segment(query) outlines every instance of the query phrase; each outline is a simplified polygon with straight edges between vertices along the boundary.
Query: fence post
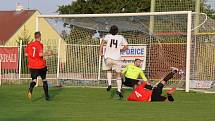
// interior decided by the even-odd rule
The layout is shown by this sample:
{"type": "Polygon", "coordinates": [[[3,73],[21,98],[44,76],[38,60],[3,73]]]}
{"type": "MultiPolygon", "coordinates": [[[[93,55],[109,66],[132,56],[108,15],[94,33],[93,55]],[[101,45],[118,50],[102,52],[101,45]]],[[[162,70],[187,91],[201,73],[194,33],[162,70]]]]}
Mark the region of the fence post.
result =
{"type": "Polygon", "coordinates": [[[20,81],[21,77],[21,70],[22,56],[22,40],[20,40],[20,42],[19,47],[20,45],[19,50],[19,78],[18,76],[19,80],[19,84],[21,84],[21,79],[20,81]]]}
{"type": "MultiPolygon", "coordinates": [[[[99,68],[98,73],[98,79],[97,77],[98,81],[99,81],[101,77],[100,78],[101,72],[101,67],[102,61],[101,63],[102,59],[102,57],[103,56],[99,55],[99,66],[98,70],[99,68]]],[[[101,44],[102,40],[101,38],[100,40],[100,44],[101,44]]],[[[102,49],[102,51],[103,51],[103,50],[102,49]]]]}
{"type": "Polygon", "coordinates": [[[61,43],[61,39],[59,39],[58,44],[58,49],[57,53],[58,51],[57,56],[58,54],[57,63],[57,85],[59,86],[60,85],[58,80],[59,78],[60,64],[60,53],[61,43]]]}

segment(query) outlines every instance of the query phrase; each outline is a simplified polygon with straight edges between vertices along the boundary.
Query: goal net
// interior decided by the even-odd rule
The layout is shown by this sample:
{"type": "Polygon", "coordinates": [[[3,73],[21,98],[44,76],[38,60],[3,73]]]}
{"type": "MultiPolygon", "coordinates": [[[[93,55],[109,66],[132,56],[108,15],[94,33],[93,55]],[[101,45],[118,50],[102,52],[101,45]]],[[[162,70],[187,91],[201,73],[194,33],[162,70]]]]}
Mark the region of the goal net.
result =
{"type": "MultiPolygon", "coordinates": [[[[176,12],[162,12],[140,13],[101,14],[82,14],[60,15],[39,15],[37,21],[37,29],[43,33],[43,26],[39,23],[45,18],[61,36],[61,37],[58,43],[54,45],[48,45],[53,47],[57,53],[56,57],[47,59],[48,67],[56,70],[48,73],[54,75],[55,75],[59,82],[65,85],[86,86],[106,86],[106,72],[102,70],[102,59],[98,54],[100,39],[106,34],[107,34],[111,25],[117,25],[119,29],[119,34],[123,35],[127,40],[129,44],[129,49],[124,53],[122,53],[122,58],[123,66],[133,62],[134,59],[138,58],[142,60],[142,69],[149,80],[153,80],[155,83],[163,79],[165,75],[171,71],[171,67],[179,68],[183,73],[178,74],[169,82],[168,86],[175,86],[189,91],[190,88],[199,88],[197,87],[192,87],[195,81],[199,82],[209,80],[207,76],[203,76],[203,73],[213,73],[213,66],[214,60],[210,53],[213,53],[213,45],[209,43],[212,40],[211,35],[200,34],[201,29],[207,22],[205,14],[199,14],[200,21],[194,25],[195,15],[188,11],[180,11],[176,12]],[[198,32],[194,34],[194,30],[198,29],[198,32]],[[204,40],[208,38],[208,42],[204,40]],[[208,65],[208,69],[204,67],[208,65]],[[53,68],[53,63],[56,65],[53,68]]],[[[215,78],[211,76],[211,80],[215,78]]],[[[113,74],[113,81],[115,78],[113,74]]]]}
{"type": "Polygon", "coordinates": [[[206,16],[206,14],[203,18],[200,14],[199,16],[195,14],[193,18],[194,20],[193,25],[201,24],[202,25],[193,28],[192,39],[192,52],[193,54],[191,58],[192,58],[190,80],[190,89],[197,91],[208,93],[214,93],[215,91],[215,54],[214,56],[215,48],[215,30],[214,26],[215,24],[215,20],[211,18],[206,16]]]}

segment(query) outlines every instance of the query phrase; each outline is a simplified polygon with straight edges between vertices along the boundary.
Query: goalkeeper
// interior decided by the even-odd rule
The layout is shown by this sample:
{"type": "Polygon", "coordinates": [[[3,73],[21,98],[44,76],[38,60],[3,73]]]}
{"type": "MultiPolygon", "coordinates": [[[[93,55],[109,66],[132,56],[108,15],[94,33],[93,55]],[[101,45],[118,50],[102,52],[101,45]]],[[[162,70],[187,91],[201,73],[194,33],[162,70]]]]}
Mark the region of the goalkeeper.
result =
{"type": "Polygon", "coordinates": [[[127,65],[125,69],[122,72],[123,80],[124,80],[123,84],[126,86],[130,87],[134,87],[132,88],[134,89],[141,83],[139,79],[138,81],[138,78],[140,75],[143,81],[147,81],[147,79],[141,68],[141,63],[142,63],[140,59],[135,59],[134,62],[134,64],[127,65]]]}

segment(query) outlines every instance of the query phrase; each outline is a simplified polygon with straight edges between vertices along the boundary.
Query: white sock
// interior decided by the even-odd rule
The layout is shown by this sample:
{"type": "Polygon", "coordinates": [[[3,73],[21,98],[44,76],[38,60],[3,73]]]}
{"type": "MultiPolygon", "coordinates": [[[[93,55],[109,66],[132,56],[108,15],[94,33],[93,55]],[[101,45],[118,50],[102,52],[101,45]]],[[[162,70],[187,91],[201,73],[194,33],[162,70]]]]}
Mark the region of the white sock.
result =
{"type": "Polygon", "coordinates": [[[34,79],[36,80],[32,80],[35,82],[36,82],[35,88],[36,87],[40,86],[39,85],[39,80],[38,79],[34,79]]]}
{"type": "Polygon", "coordinates": [[[107,74],[108,86],[112,84],[111,81],[112,77],[112,73],[111,72],[107,72],[107,74]]]}
{"type": "Polygon", "coordinates": [[[117,84],[117,89],[120,93],[121,92],[122,82],[122,80],[120,79],[118,79],[116,80],[117,84]]]}

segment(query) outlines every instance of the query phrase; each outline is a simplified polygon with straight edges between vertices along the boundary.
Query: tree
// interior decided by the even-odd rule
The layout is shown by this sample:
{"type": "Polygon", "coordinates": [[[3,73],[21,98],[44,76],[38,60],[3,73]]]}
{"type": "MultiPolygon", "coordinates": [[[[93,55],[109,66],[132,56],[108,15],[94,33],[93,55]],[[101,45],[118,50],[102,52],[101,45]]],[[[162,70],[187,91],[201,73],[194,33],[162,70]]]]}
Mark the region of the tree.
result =
{"type": "Polygon", "coordinates": [[[26,65],[28,61],[27,58],[26,59],[24,52],[25,54],[25,45],[26,45],[31,42],[33,41],[33,39],[29,31],[24,28],[24,29],[18,37],[18,39],[16,41],[19,46],[22,40],[22,46],[21,44],[22,48],[22,49],[21,53],[22,51],[21,56],[22,56],[21,59],[22,57],[21,61],[22,59],[21,63],[22,67],[21,72],[22,74],[26,74],[30,72],[27,71],[29,71],[27,65],[26,65]]]}
{"type": "MultiPolygon", "coordinates": [[[[59,6],[57,12],[60,14],[86,14],[105,13],[125,13],[144,12],[149,12],[150,8],[151,0],[78,0],[75,2],[73,2],[69,5],[65,5],[59,6]]],[[[195,11],[195,0],[156,0],[156,11],[186,11],[192,10],[190,11],[195,11]]],[[[202,0],[201,5],[201,12],[208,14],[211,18],[215,19],[214,12],[215,14],[215,10],[211,8],[211,6],[207,4],[207,0],[202,0]]]]}
{"type": "Polygon", "coordinates": [[[19,46],[21,41],[22,41],[22,45],[26,45],[31,42],[33,41],[33,39],[31,35],[28,30],[24,29],[20,35],[19,35],[17,40],[16,41],[19,46]]]}
{"type": "Polygon", "coordinates": [[[57,11],[61,14],[85,14],[102,13],[115,13],[140,12],[146,12],[150,11],[150,0],[112,0],[77,0],[77,1],[72,3],[69,5],[65,5],[59,6],[58,10],[57,11]]]}
{"type": "MultiPolygon", "coordinates": [[[[206,1],[202,4],[204,4],[202,10],[203,8],[202,12],[205,13],[211,18],[215,20],[215,8],[212,8],[211,5],[207,4],[206,1]]],[[[215,0],[214,3],[215,5],[215,0]]]]}

